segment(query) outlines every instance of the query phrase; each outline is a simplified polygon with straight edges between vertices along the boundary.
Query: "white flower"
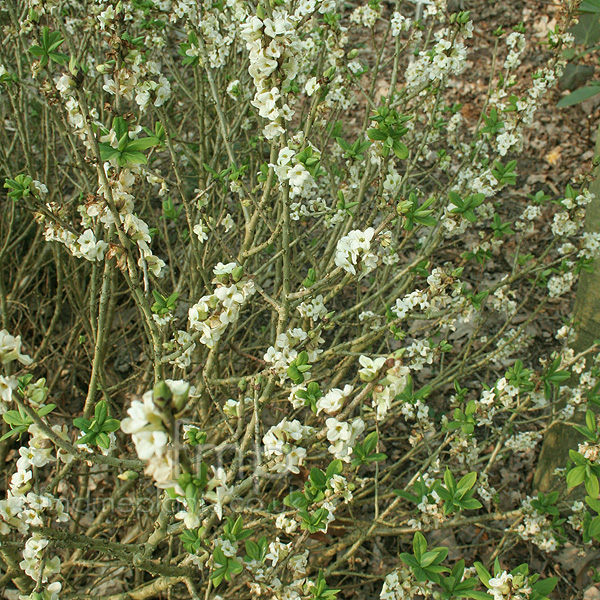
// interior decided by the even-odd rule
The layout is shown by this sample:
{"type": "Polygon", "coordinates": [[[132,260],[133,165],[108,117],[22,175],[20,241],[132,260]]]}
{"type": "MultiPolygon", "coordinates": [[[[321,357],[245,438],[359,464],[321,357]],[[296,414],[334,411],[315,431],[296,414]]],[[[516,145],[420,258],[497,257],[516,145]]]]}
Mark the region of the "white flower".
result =
{"type": "Polygon", "coordinates": [[[221,276],[231,274],[237,266],[236,262],[232,262],[225,264],[220,262],[213,268],[213,272],[215,276],[221,276]]]}
{"type": "Polygon", "coordinates": [[[216,515],[217,515],[220,521],[223,517],[223,508],[224,504],[231,496],[233,492],[233,488],[225,485],[220,485],[213,490],[206,492],[205,497],[210,501],[215,504],[214,509],[216,515]]]}
{"type": "Polygon", "coordinates": [[[231,215],[229,213],[222,219],[221,224],[227,233],[229,231],[235,226],[235,223],[231,215]]]}
{"type": "Polygon", "coordinates": [[[309,97],[313,95],[314,93],[320,89],[320,84],[317,83],[317,78],[315,77],[311,77],[313,78],[308,79],[305,86],[306,92],[309,97]]]}
{"type": "Polygon", "coordinates": [[[269,545],[269,551],[266,556],[266,559],[272,561],[272,567],[274,567],[283,559],[287,556],[291,548],[291,541],[288,545],[281,542],[277,536],[275,542],[271,542],[269,545]]]}
{"type": "Polygon", "coordinates": [[[279,152],[277,161],[277,165],[281,167],[281,166],[285,166],[289,164],[295,155],[294,151],[287,147],[283,147],[279,152]]]}
{"type": "Polygon", "coordinates": [[[46,185],[37,180],[33,180],[30,185],[31,190],[33,191],[35,195],[39,197],[48,193],[48,189],[46,185]]]}
{"type": "Polygon", "coordinates": [[[351,385],[346,385],[343,390],[336,388],[330,390],[321,398],[317,402],[317,415],[322,411],[331,415],[338,413],[341,409],[344,403],[345,398],[351,393],[353,389],[351,385]]]}
{"type": "Polygon", "coordinates": [[[17,360],[25,365],[29,365],[34,361],[27,355],[21,354],[21,337],[19,336],[14,337],[5,330],[0,330],[0,361],[2,364],[6,364],[14,360],[17,360]]]}
{"type": "Polygon", "coordinates": [[[166,432],[159,412],[153,401],[153,392],[149,391],[144,394],[142,402],[135,400],[128,410],[129,417],[122,420],[121,428],[125,433],[132,434],[132,438],[136,447],[136,451],[140,459],[147,460],[155,456],[160,457],[164,455],[168,441],[168,437],[166,432]]]}
{"type": "Polygon", "coordinates": [[[186,528],[190,530],[197,529],[200,525],[201,522],[199,516],[195,512],[191,512],[187,510],[183,510],[175,513],[175,518],[179,520],[183,520],[186,528]]]}
{"type": "Polygon", "coordinates": [[[109,246],[104,240],[97,241],[95,237],[94,233],[91,229],[87,229],[77,240],[79,247],[79,253],[85,258],[90,261],[94,261],[103,260],[106,248],[109,246]]]}
{"type": "Polygon", "coordinates": [[[396,11],[393,14],[391,21],[391,30],[392,36],[396,37],[403,31],[407,31],[411,28],[412,23],[411,19],[405,17],[400,13],[396,11]]]}
{"type": "MultiPolygon", "coordinates": [[[[252,105],[259,109],[259,115],[264,118],[274,121],[279,115],[279,114],[276,104],[280,97],[278,88],[274,87],[275,88],[261,92],[257,92],[254,99],[251,102],[252,105]]],[[[271,60],[265,59],[265,62],[269,63],[273,62],[275,67],[278,62],[271,60]]]]}
{"type": "Polygon", "coordinates": [[[159,107],[163,105],[171,96],[171,88],[169,82],[162,74],[159,79],[158,87],[155,91],[156,97],[154,104],[154,106],[159,107]]]}
{"type": "Polygon", "coordinates": [[[207,240],[208,238],[208,228],[204,225],[202,221],[201,221],[193,227],[193,231],[194,233],[198,238],[200,242],[201,243],[207,240]]]}
{"type": "Polygon", "coordinates": [[[10,403],[12,400],[12,393],[17,387],[18,383],[15,377],[5,377],[0,374],[0,414],[6,413],[6,408],[2,402],[10,403]]]}
{"type": "Polygon", "coordinates": [[[339,421],[335,418],[330,418],[326,420],[327,432],[327,440],[331,443],[328,449],[330,453],[334,455],[335,458],[343,460],[345,462],[350,462],[350,459],[356,439],[365,429],[365,424],[361,418],[357,418],[351,423],[343,422],[339,421]]]}
{"type": "Polygon", "coordinates": [[[335,264],[350,273],[356,276],[356,267],[360,258],[361,261],[361,270],[363,275],[368,273],[377,266],[377,257],[370,251],[371,243],[375,230],[371,226],[364,231],[358,230],[351,231],[345,236],[338,241],[336,249],[335,264]]]}
{"type": "Polygon", "coordinates": [[[324,304],[324,299],[322,294],[319,294],[309,302],[302,302],[297,308],[301,315],[301,316],[318,320],[324,317],[328,311],[324,304]]]}
{"type": "Polygon", "coordinates": [[[290,518],[284,513],[280,513],[276,519],[275,526],[279,529],[284,530],[288,534],[292,533],[296,531],[299,525],[298,521],[292,518],[290,518]]]}
{"type": "Polygon", "coordinates": [[[155,455],[150,458],[144,473],[154,479],[155,486],[161,489],[166,489],[172,487],[176,487],[177,483],[174,478],[176,472],[172,449],[167,448],[162,455],[155,455]]]}
{"type": "Polygon", "coordinates": [[[490,579],[488,583],[489,585],[488,594],[494,595],[494,600],[503,600],[504,598],[508,598],[511,591],[513,576],[505,571],[502,572],[502,573],[490,579]]]}
{"type": "Polygon", "coordinates": [[[238,97],[241,93],[239,86],[240,84],[240,80],[236,79],[236,80],[230,82],[228,85],[226,90],[228,95],[233,99],[237,101],[238,97]]]}
{"type": "Polygon", "coordinates": [[[358,371],[359,376],[362,381],[369,382],[374,380],[385,363],[386,361],[386,357],[379,357],[374,360],[362,354],[359,358],[359,362],[363,368],[358,371]]]}
{"type": "Polygon", "coordinates": [[[20,457],[17,462],[17,467],[20,471],[24,471],[33,466],[40,468],[44,466],[50,462],[52,454],[52,448],[37,448],[29,446],[29,447],[21,446],[19,450],[20,457]]]}
{"type": "Polygon", "coordinates": [[[291,185],[301,188],[305,183],[311,176],[303,164],[297,162],[288,172],[288,179],[291,185]]]}
{"type": "Polygon", "coordinates": [[[273,139],[286,132],[280,124],[275,122],[271,122],[263,129],[263,133],[266,139],[269,140],[273,139]]]}

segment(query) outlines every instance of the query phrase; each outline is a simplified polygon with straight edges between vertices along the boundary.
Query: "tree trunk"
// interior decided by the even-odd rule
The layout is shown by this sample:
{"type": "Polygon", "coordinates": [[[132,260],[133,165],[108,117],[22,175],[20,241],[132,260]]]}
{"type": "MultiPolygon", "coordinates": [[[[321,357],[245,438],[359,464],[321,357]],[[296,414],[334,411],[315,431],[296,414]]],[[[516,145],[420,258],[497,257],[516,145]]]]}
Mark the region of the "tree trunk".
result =
{"type": "MultiPolygon", "coordinates": [[[[595,259],[593,272],[582,272],[579,279],[573,315],[577,334],[573,347],[576,354],[590,347],[596,340],[600,340],[600,259],[595,259]]],[[[565,466],[570,449],[575,449],[582,438],[573,428],[563,423],[556,423],[547,432],[544,439],[533,483],[535,489],[545,492],[559,484],[559,479],[552,474],[556,468],[565,466]]],[[[589,188],[595,197],[587,207],[585,226],[585,232],[600,232],[600,165],[594,172],[594,179],[589,188]]],[[[596,144],[596,160],[600,159],[600,129],[596,144]]],[[[584,422],[584,414],[577,414],[574,420],[584,422]]]]}

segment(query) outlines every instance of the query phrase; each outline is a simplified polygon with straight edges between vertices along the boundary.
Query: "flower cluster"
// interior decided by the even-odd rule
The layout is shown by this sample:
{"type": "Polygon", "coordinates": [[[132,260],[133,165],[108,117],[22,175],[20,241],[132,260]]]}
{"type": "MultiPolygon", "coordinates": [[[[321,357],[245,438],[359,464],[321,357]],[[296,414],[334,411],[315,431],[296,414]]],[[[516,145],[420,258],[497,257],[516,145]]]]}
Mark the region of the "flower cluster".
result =
{"type": "Polygon", "coordinates": [[[357,266],[362,276],[367,274],[377,267],[378,259],[376,255],[371,250],[371,245],[375,232],[374,228],[370,227],[364,231],[356,230],[351,231],[337,242],[335,260],[336,265],[343,268],[345,271],[353,275],[357,274],[357,266]]]}
{"type": "Polygon", "coordinates": [[[394,400],[405,388],[408,382],[409,368],[402,365],[401,360],[391,357],[388,362],[388,368],[385,375],[373,389],[372,399],[373,405],[376,410],[377,419],[382,420],[390,409],[394,400]]]}
{"type": "Polygon", "coordinates": [[[343,389],[335,388],[331,389],[317,401],[316,405],[317,409],[317,414],[324,412],[329,415],[334,415],[340,412],[344,405],[346,398],[352,393],[353,389],[352,385],[346,384],[343,389]]]}
{"type": "MultiPolygon", "coordinates": [[[[272,365],[275,372],[279,373],[281,381],[285,379],[288,367],[292,362],[298,358],[300,345],[307,353],[309,363],[314,363],[322,351],[319,347],[324,341],[319,335],[311,336],[301,328],[293,328],[279,335],[276,340],[275,345],[269,347],[263,358],[268,363],[272,365]]],[[[310,372],[306,371],[303,376],[305,380],[310,378],[310,372]]]]}
{"type": "Polygon", "coordinates": [[[432,583],[428,581],[422,582],[417,581],[413,571],[403,565],[402,567],[389,573],[385,578],[380,595],[380,600],[408,600],[417,597],[426,597],[431,596],[433,589],[432,583]]]}
{"type": "Polygon", "coordinates": [[[330,443],[328,450],[334,457],[348,463],[351,461],[351,457],[354,445],[357,439],[365,430],[365,422],[359,417],[350,422],[340,421],[336,418],[332,417],[326,420],[327,434],[327,439],[330,443]]]}
{"type": "MultiPolygon", "coordinates": [[[[139,458],[148,462],[145,473],[154,479],[156,487],[167,488],[173,486],[176,473],[176,465],[174,461],[174,452],[170,445],[169,423],[167,414],[155,402],[155,392],[151,390],[145,393],[141,400],[134,400],[127,412],[129,416],[121,421],[121,431],[131,435],[139,458]]],[[[190,391],[190,385],[183,381],[166,380],[166,385],[176,402],[186,399],[190,391]]]]}
{"type": "Polygon", "coordinates": [[[189,327],[201,334],[199,341],[210,348],[214,348],[229,325],[237,320],[242,306],[255,291],[252,280],[243,276],[243,270],[233,262],[226,264],[219,263],[213,270],[216,278],[212,281],[217,287],[213,293],[204,296],[194,305],[189,310],[188,315],[189,327]]]}
{"type": "Polygon", "coordinates": [[[528,496],[523,502],[523,510],[525,515],[522,523],[518,525],[516,531],[523,540],[529,540],[543,551],[551,552],[557,549],[559,544],[556,532],[553,526],[551,515],[538,512],[538,510],[532,506],[532,502],[538,499],[537,496],[531,497],[528,496]]]}
{"type": "MultiPolygon", "coordinates": [[[[408,66],[405,75],[408,87],[412,90],[420,90],[431,82],[441,81],[450,75],[458,75],[462,73],[466,65],[467,52],[463,42],[454,35],[447,28],[434,32],[436,43],[430,51],[421,51],[418,58],[408,66]]],[[[464,27],[461,32],[465,39],[472,36],[472,24],[470,28],[464,27]]]]}
{"type": "Polygon", "coordinates": [[[494,600],[506,600],[510,598],[517,600],[527,600],[532,592],[532,588],[528,583],[528,579],[521,576],[517,578],[513,574],[503,571],[494,577],[489,579],[489,585],[488,594],[492,595],[494,600]]]}
{"type": "Polygon", "coordinates": [[[315,432],[312,427],[303,425],[296,419],[290,422],[286,418],[277,425],[270,428],[263,438],[264,450],[266,457],[275,459],[274,463],[270,466],[270,470],[276,473],[283,473],[287,472],[298,473],[303,460],[306,455],[306,449],[297,444],[303,439],[315,432]]]}
{"type": "Polygon", "coordinates": [[[307,302],[305,301],[300,304],[297,309],[302,317],[310,318],[315,321],[318,321],[328,314],[324,302],[323,294],[319,294],[307,302]]]}
{"type": "Polygon", "coordinates": [[[249,53],[250,63],[248,70],[253,79],[256,90],[252,103],[258,110],[260,116],[268,120],[269,124],[262,130],[266,139],[272,139],[284,133],[284,122],[290,120],[294,113],[282,96],[281,91],[295,79],[298,72],[298,55],[302,48],[295,25],[301,17],[287,13],[284,7],[273,10],[273,15],[262,19],[258,16],[251,17],[242,27],[240,33],[246,44],[249,53]]]}

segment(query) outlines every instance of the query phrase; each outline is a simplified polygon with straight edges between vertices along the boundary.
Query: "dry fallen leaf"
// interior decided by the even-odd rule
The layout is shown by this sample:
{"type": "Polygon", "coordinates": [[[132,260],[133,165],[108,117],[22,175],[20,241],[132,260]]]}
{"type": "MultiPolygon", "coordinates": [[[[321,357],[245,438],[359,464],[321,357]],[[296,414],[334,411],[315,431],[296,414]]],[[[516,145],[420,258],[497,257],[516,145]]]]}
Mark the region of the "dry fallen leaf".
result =
{"type": "Polygon", "coordinates": [[[560,160],[561,156],[561,148],[562,147],[558,146],[553,149],[547,153],[546,153],[544,157],[545,159],[549,164],[553,166],[560,160]]]}
{"type": "Polygon", "coordinates": [[[600,590],[597,586],[593,586],[589,588],[584,592],[583,600],[600,600],[600,590]]]}

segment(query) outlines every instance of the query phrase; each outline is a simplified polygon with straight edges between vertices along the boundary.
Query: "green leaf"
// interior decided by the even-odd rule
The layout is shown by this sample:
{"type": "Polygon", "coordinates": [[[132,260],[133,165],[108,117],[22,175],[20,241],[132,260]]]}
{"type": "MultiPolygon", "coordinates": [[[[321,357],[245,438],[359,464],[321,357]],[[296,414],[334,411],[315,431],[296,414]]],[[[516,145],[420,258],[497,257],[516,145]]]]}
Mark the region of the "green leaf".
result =
{"type": "Polygon", "coordinates": [[[597,15],[586,14],[579,17],[578,23],[569,29],[569,32],[574,36],[576,44],[584,45],[588,47],[595,45],[600,41],[600,23],[597,15]]]}
{"type": "Polygon", "coordinates": [[[298,355],[296,359],[296,364],[299,365],[307,365],[308,363],[308,353],[305,351],[301,351],[298,355]]]}
{"type": "Polygon", "coordinates": [[[418,503],[420,502],[420,498],[404,490],[394,490],[394,494],[414,503],[418,503]]]}
{"type": "Polygon", "coordinates": [[[63,65],[63,66],[68,62],[69,58],[70,57],[66,54],[62,53],[51,53],[47,56],[51,59],[58,64],[63,65]]]}
{"type": "Polygon", "coordinates": [[[594,474],[590,475],[592,476],[586,477],[585,482],[585,488],[587,493],[593,498],[597,497],[600,492],[600,488],[597,476],[594,474]]]}
{"type": "Polygon", "coordinates": [[[231,559],[228,566],[229,566],[229,572],[232,574],[237,574],[241,572],[242,572],[243,568],[241,564],[236,560],[235,559],[231,559]]]}
{"type": "Polygon", "coordinates": [[[126,151],[121,153],[121,157],[117,160],[120,166],[125,166],[128,164],[147,164],[147,158],[143,153],[139,152],[134,152],[126,151]]]}
{"type": "Polygon", "coordinates": [[[479,591],[469,591],[463,595],[462,593],[460,597],[464,597],[473,599],[474,600],[490,600],[491,596],[485,592],[479,591]]]}
{"type": "Polygon", "coordinates": [[[583,0],[579,6],[579,11],[583,13],[600,13],[600,0],[583,0]]]}
{"type": "Polygon", "coordinates": [[[401,553],[400,555],[400,559],[408,566],[414,568],[418,568],[419,564],[413,555],[412,555],[408,553],[401,553]]]}
{"type": "Polygon", "coordinates": [[[106,449],[110,448],[110,440],[109,436],[105,433],[104,432],[100,432],[97,436],[96,441],[98,445],[106,449]]]}
{"type": "Polygon", "coordinates": [[[581,484],[585,479],[585,466],[578,466],[573,468],[567,473],[566,480],[567,484],[569,488],[573,488],[581,484]]]}
{"type": "Polygon", "coordinates": [[[489,582],[491,575],[483,565],[483,564],[479,562],[474,562],[474,566],[482,583],[488,588],[490,587],[489,582]]]}
{"type": "Polygon", "coordinates": [[[93,432],[90,432],[75,441],[75,444],[80,445],[78,444],[83,444],[94,443],[96,439],[97,434],[93,432]]]}
{"type": "Polygon", "coordinates": [[[327,484],[327,478],[325,474],[319,469],[315,467],[312,467],[310,473],[310,479],[318,489],[324,489],[327,484]]]}
{"type": "Polygon", "coordinates": [[[550,577],[543,580],[539,580],[535,582],[532,586],[533,590],[539,594],[543,597],[547,596],[554,590],[556,586],[558,581],[556,577],[550,577]]]}
{"type": "Polygon", "coordinates": [[[260,560],[259,548],[257,543],[251,540],[245,540],[245,546],[246,552],[248,556],[246,557],[246,562],[251,562],[247,560],[248,559],[258,561],[260,560]]]}
{"type": "Polygon", "coordinates": [[[444,482],[448,491],[452,492],[455,489],[456,485],[454,477],[451,472],[449,468],[447,468],[444,474],[444,482]]]}
{"type": "Polygon", "coordinates": [[[383,132],[378,129],[374,128],[367,130],[367,134],[370,139],[374,141],[384,141],[386,140],[388,136],[383,132]]]}
{"type": "Polygon", "coordinates": [[[600,84],[593,84],[576,90],[572,92],[567,96],[563,97],[557,104],[558,107],[565,107],[574,105],[584,101],[600,93],[600,84]]]}
{"type": "Polygon", "coordinates": [[[45,405],[40,408],[37,412],[38,416],[42,417],[48,414],[55,409],[57,405],[52,403],[51,404],[45,405]]]}
{"type": "Polygon", "coordinates": [[[438,557],[438,552],[435,550],[426,552],[421,556],[420,562],[420,566],[424,568],[434,564],[434,562],[438,557]]]}
{"type": "Polygon", "coordinates": [[[591,508],[595,511],[600,514],[600,501],[596,499],[589,496],[586,496],[585,500],[589,507],[591,508]]]}
{"type": "Polygon", "coordinates": [[[37,57],[43,56],[45,54],[44,49],[37,45],[33,45],[29,50],[30,53],[37,57]]]}
{"type": "Polygon", "coordinates": [[[90,426],[90,421],[84,418],[79,417],[74,419],[73,420],[73,425],[83,431],[87,431],[90,426]]]}
{"type": "Polygon", "coordinates": [[[368,462],[377,462],[385,460],[389,457],[384,453],[374,453],[370,455],[366,458],[367,463],[368,462]]]}
{"type": "Polygon", "coordinates": [[[127,148],[129,140],[129,136],[127,131],[125,131],[119,138],[119,140],[117,150],[120,152],[122,152],[127,148]]]}
{"type": "Polygon", "coordinates": [[[414,554],[418,561],[420,562],[422,556],[426,551],[427,547],[427,543],[425,538],[421,532],[415,532],[413,540],[413,548],[414,554]]]}
{"type": "Polygon", "coordinates": [[[15,429],[12,429],[1,437],[0,438],[0,442],[5,440],[20,432],[19,431],[15,429]]]}
{"type": "Polygon", "coordinates": [[[376,447],[378,440],[378,435],[376,431],[375,431],[367,435],[363,443],[364,452],[369,455],[376,447]]]}
{"type": "Polygon", "coordinates": [[[590,538],[594,538],[598,539],[600,535],[600,516],[596,516],[590,523],[588,528],[587,533],[590,538]]]}
{"type": "Polygon", "coordinates": [[[406,145],[401,142],[397,141],[396,140],[393,144],[393,150],[396,156],[400,159],[405,159],[409,156],[409,151],[406,145]]]}
{"type": "Polygon", "coordinates": [[[588,462],[586,458],[582,455],[576,451],[571,449],[570,451],[569,449],[569,456],[572,461],[577,465],[582,465],[584,466],[588,464],[588,462]]]}
{"type": "Polygon", "coordinates": [[[101,158],[103,161],[107,161],[116,156],[120,156],[121,153],[108,144],[106,143],[99,143],[101,158]]]}
{"type": "Polygon", "coordinates": [[[592,432],[596,430],[596,417],[593,411],[589,410],[587,410],[585,419],[587,428],[592,432]]]}
{"type": "Polygon", "coordinates": [[[102,430],[107,433],[110,433],[116,431],[120,428],[120,421],[117,419],[107,419],[102,426],[102,430]]]}
{"type": "Polygon", "coordinates": [[[343,465],[341,459],[334,459],[329,465],[326,471],[326,476],[328,480],[334,476],[332,475],[340,475],[343,470],[343,465]]]}
{"type": "Polygon", "coordinates": [[[127,151],[142,151],[155,146],[159,144],[159,140],[153,137],[145,137],[132,140],[130,140],[126,147],[127,151]]]}
{"type": "Polygon", "coordinates": [[[475,510],[481,508],[482,506],[481,502],[473,498],[469,498],[471,499],[464,500],[462,503],[464,508],[468,510],[475,510]]]}
{"type": "Polygon", "coordinates": [[[219,546],[215,546],[213,553],[213,555],[215,562],[219,564],[219,565],[226,566],[228,561],[227,558],[219,546]]]}
{"type": "Polygon", "coordinates": [[[216,569],[215,570],[210,576],[210,577],[213,581],[213,586],[218,587],[227,573],[227,569],[225,566],[221,566],[216,569]]]}
{"type": "Polygon", "coordinates": [[[105,401],[99,401],[95,407],[95,419],[99,425],[103,424],[107,417],[108,413],[107,405],[105,401]]]}
{"type": "Polygon", "coordinates": [[[463,490],[467,491],[472,489],[476,482],[477,478],[477,472],[472,472],[462,477],[458,483],[457,488],[459,490],[463,490]]]}

